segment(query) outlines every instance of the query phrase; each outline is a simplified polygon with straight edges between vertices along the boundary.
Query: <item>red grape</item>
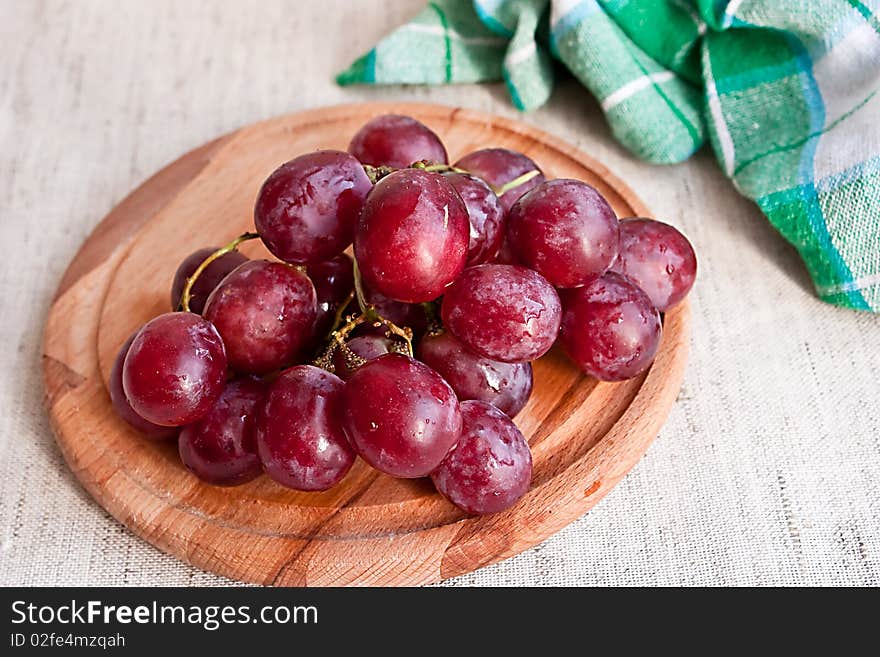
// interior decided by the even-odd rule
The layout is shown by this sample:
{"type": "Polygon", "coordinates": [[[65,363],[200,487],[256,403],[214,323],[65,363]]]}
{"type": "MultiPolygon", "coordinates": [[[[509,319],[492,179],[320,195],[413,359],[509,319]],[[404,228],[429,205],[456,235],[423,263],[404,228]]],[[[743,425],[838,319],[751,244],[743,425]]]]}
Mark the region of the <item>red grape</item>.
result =
{"type": "Polygon", "coordinates": [[[262,185],[255,204],[254,217],[256,229],[268,249],[281,260],[293,263],[315,263],[340,254],[352,241],[357,217],[372,185],[360,163],[349,154],[340,151],[324,150],[303,155],[282,165],[271,174],[262,185]]]}
{"type": "Polygon", "coordinates": [[[585,372],[601,380],[618,381],[634,377],[649,367],[656,353],[661,335],[661,322],[660,315],[645,292],[629,280],[613,271],[581,288],[566,290],[563,295],[564,309],[560,340],[572,360],[585,372]]]}
{"type": "Polygon", "coordinates": [[[560,300],[556,291],[541,275],[524,267],[507,265],[487,264],[469,268],[446,290],[441,309],[443,324],[462,344],[485,357],[506,362],[518,362],[534,360],[548,351],[557,337],[561,316],[560,300]]]}
{"type": "Polygon", "coordinates": [[[430,477],[441,494],[467,513],[477,515],[496,513],[511,507],[528,491],[532,473],[532,459],[528,444],[515,424],[502,412],[495,407],[482,401],[465,401],[461,403],[462,427],[460,440],[430,477]]]}
{"type": "Polygon", "coordinates": [[[315,288],[317,303],[317,312],[314,332],[316,339],[321,340],[329,333],[340,306],[344,303],[354,287],[353,262],[347,254],[341,254],[331,259],[307,266],[307,273],[315,288]]]}
{"type": "Polygon", "coordinates": [[[364,164],[376,166],[387,166],[399,168],[407,167],[416,162],[424,160],[444,164],[448,162],[446,151],[438,136],[425,125],[411,117],[389,114],[373,118],[359,130],[351,141],[347,151],[364,164]]]}
{"type": "Polygon", "coordinates": [[[122,379],[123,364],[132,342],[137,334],[135,331],[121,347],[117,355],[112,368],[108,384],[112,405],[116,413],[120,418],[139,431],[147,438],[158,440],[173,438],[177,435],[176,427],[161,426],[148,421],[135,412],[124,393],[122,379]]]}
{"type": "Polygon", "coordinates": [[[437,467],[458,438],[461,427],[459,404],[454,392],[441,376],[424,364],[401,354],[387,354],[370,361],[356,370],[346,383],[343,392],[343,425],[347,436],[361,457],[376,469],[396,477],[413,478],[425,476],[437,467]]]}
{"type": "Polygon", "coordinates": [[[316,296],[314,287],[306,275],[286,264],[264,260],[252,260],[242,265],[224,279],[209,297],[203,315],[216,326],[225,344],[230,367],[239,372],[257,374],[269,372],[291,363],[311,341],[316,313],[316,296]]]}
{"type": "MultiPolygon", "coordinates": [[[[369,361],[387,353],[391,353],[396,340],[381,334],[367,334],[353,337],[346,343],[349,351],[354,355],[355,359],[360,358],[369,361]]],[[[347,380],[359,365],[351,359],[341,347],[334,352],[333,363],[335,373],[343,380],[347,380]]]]}
{"type": "Polygon", "coordinates": [[[150,422],[165,426],[180,426],[196,421],[209,411],[223,390],[226,376],[227,360],[223,342],[216,328],[207,320],[193,313],[172,312],[160,315],[144,325],[134,338],[124,361],[122,375],[124,393],[134,411],[150,422]]]}
{"type": "Polygon", "coordinates": [[[506,363],[485,358],[467,349],[448,332],[425,336],[419,344],[417,354],[418,358],[441,375],[453,389],[460,400],[480,400],[492,404],[512,418],[525,406],[531,394],[533,383],[531,363],[506,363]]]}
{"type": "Polygon", "coordinates": [[[356,456],[345,435],[340,422],[343,382],[335,375],[310,365],[300,365],[285,370],[271,385],[257,420],[257,439],[258,451],[266,473],[278,483],[297,490],[319,491],[328,489],[340,481],[350,469],[356,456]]]}
{"type": "Polygon", "coordinates": [[[678,304],[689,292],[695,281],[697,266],[695,253],[688,239],[672,226],[655,220],[638,218],[620,221],[620,249],[619,257],[612,266],[612,270],[624,275],[644,290],[658,310],[663,312],[678,304]]]}
{"type": "Polygon", "coordinates": [[[182,429],[179,441],[179,454],[184,465],[198,477],[206,482],[217,485],[239,485],[253,479],[262,473],[262,466],[256,452],[255,431],[255,416],[257,408],[265,396],[265,384],[256,378],[249,377],[228,382],[224,390],[207,415],[182,429]]]}
{"type": "MultiPolygon", "coordinates": [[[[190,291],[189,310],[198,314],[202,313],[208,296],[226,275],[249,259],[238,251],[232,251],[221,256],[209,264],[200,274],[190,291]]],[[[193,274],[200,264],[220,247],[209,247],[197,250],[185,258],[178,267],[173,278],[171,293],[171,307],[174,311],[178,308],[187,279],[193,274]]]]}
{"type": "Polygon", "coordinates": [[[482,179],[496,190],[526,173],[535,170],[540,173],[536,176],[503,194],[498,198],[505,213],[507,213],[518,198],[544,181],[545,177],[536,163],[526,156],[516,151],[500,148],[489,148],[476,151],[464,156],[455,164],[456,168],[462,169],[482,179]]]}
{"type": "Polygon", "coordinates": [[[387,176],[378,182],[367,198],[356,230],[354,250],[364,280],[370,288],[390,298],[411,303],[430,301],[440,296],[445,288],[463,269],[466,261],[469,236],[469,221],[466,208],[460,196],[444,176],[416,169],[403,169],[387,176]]]}
{"type": "Polygon", "coordinates": [[[459,194],[464,202],[468,213],[470,226],[470,236],[466,266],[481,264],[495,258],[504,236],[504,221],[505,213],[495,193],[480,179],[468,174],[450,173],[446,177],[459,194]]]}
{"type": "Polygon", "coordinates": [[[508,240],[518,259],[525,265],[537,271],[556,287],[566,288],[580,286],[602,275],[610,266],[617,254],[619,239],[618,221],[608,202],[592,187],[579,181],[567,179],[558,179],[545,182],[520,198],[513,206],[508,216],[508,240]]]}

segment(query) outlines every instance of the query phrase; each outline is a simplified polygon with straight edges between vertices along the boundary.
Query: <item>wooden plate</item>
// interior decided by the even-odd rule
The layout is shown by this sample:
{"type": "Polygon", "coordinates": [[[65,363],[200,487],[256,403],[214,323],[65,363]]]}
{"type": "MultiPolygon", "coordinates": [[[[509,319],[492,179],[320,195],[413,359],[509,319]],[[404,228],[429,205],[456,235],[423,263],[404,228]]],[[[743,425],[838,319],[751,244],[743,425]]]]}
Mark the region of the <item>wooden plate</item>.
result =
{"type": "MultiPolygon", "coordinates": [[[[664,338],[654,365],[647,374],[625,383],[605,384],[582,375],[555,350],[535,364],[535,393],[516,421],[530,442],[535,463],[532,489],[512,510],[482,519],[466,517],[421,480],[397,480],[377,474],[360,461],[340,485],[327,493],[300,493],[282,488],[264,477],[234,489],[202,484],[180,464],[175,447],[145,441],[113,414],[105,384],[117,348],[134,329],[167,309],[170,280],[178,262],[195,248],[224,243],[252,226],[252,207],[259,184],[281,162],[316,148],[345,148],[350,137],[369,117],[388,112],[412,114],[440,134],[453,158],[490,144],[520,150],[535,159],[550,177],[578,177],[600,189],[620,216],[649,215],[630,189],[584,153],[545,133],[517,122],[467,110],[430,105],[373,103],[311,110],[251,125],[194,150],[153,176],[114,209],[93,232],[70,265],[58,289],[45,329],[43,357],[47,405],[59,447],[75,475],[105,509],[148,542],[198,567],[244,581],[282,585],[417,585],[459,575],[517,554],[547,538],[594,506],[639,460],[663,423],[679,391],[686,360],[689,314],[686,303],[666,316],[664,338]]],[[[245,250],[252,257],[262,248],[250,242],[245,250]]]]}

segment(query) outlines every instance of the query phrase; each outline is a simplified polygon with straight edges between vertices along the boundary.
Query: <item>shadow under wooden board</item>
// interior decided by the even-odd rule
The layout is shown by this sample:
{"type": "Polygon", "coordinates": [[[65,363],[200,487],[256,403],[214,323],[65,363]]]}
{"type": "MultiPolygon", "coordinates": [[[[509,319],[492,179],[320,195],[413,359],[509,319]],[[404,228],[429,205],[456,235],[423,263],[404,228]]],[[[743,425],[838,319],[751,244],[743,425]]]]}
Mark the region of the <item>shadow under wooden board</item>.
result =
{"type": "MultiPolygon", "coordinates": [[[[245,127],[189,153],[156,174],[124,200],[95,229],[69,267],[59,287],[45,329],[43,357],[47,406],[59,447],[75,475],[96,500],[127,527],[157,547],[203,569],[248,582],[279,585],[414,585],[453,577],[512,556],[539,543],[588,511],[636,464],[662,426],[680,389],[687,355],[689,312],[687,302],[666,315],[661,348],[650,371],[636,379],[616,384],[600,383],[579,373],[556,348],[534,365],[535,390],[529,403],[516,420],[533,450],[534,474],[531,490],[514,508],[500,514],[469,518],[434,492],[427,480],[398,480],[378,474],[359,461],[340,485],[325,493],[301,493],[281,487],[265,477],[232,489],[202,484],[181,465],[174,444],[159,444],[143,439],[113,414],[105,383],[116,352],[128,335],[153,316],[168,311],[170,279],[178,263],[195,248],[223,244],[252,226],[252,206],[260,183],[277,165],[301,153],[321,148],[345,149],[351,136],[370,117],[389,112],[413,115],[440,134],[453,160],[470,151],[491,145],[521,150],[539,163],[549,177],[573,177],[588,182],[604,194],[620,217],[650,214],[632,191],[592,158],[560,140],[525,124],[473,111],[432,105],[371,103],[310,110],[245,127]]],[[[252,241],[243,249],[249,256],[268,255],[252,241]]]]}

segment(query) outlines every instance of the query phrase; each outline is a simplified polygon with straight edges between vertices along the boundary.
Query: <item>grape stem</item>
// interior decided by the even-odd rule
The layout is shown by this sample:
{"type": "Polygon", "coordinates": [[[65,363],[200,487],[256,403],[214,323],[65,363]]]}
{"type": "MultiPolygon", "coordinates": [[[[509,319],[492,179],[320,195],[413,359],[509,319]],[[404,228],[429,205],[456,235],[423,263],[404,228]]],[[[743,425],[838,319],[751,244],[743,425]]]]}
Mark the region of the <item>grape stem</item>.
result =
{"type": "Polygon", "coordinates": [[[429,335],[438,335],[443,333],[443,327],[439,316],[436,302],[431,301],[420,304],[426,316],[427,322],[427,329],[426,333],[429,335]]]}
{"type": "Polygon", "coordinates": [[[348,294],[346,298],[339,306],[335,314],[331,329],[326,338],[328,340],[332,338],[334,332],[338,329],[342,322],[344,316],[344,312],[354,298],[355,296],[354,290],[348,294]]]}
{"type": "Polygon", "coordinates": [[[238,246],[242,243],[259,237],[259,233],[246,232],[236,238],[229,243],[215,251],[204,260],[187,280],[181,296],[180,309],[185,312],[190,312],[190,304],[192,288],[198,278],[211,263],[226,254],[237,250],[238,246]]]}
{"type": "Polygon", "coordinates": [[[314,361],[314,365],[334,373],[333,356],[338,350],[343,352],[352,363],[363,364],[357,360],[357,355],[350,351],[346,343],[346,338],[359,325],[369,323],[375,326],[384,326],[388,333],[401,338],[404,342],[406,355],[413,357],[414,353],[412,344],[413,332],[409,327],[401,327],[380,315],[374,306],[366,301],[361,275],[356,259],[353,263],[355,289],[353,293],[349,293],[348,297],[337,312],[329,338],[327,347],[314,361]],[[338,326],[342,321],[342,314],[345,308],[355,296],[360,309],[360,315],[351,315],[343,326],[338,326]]]}
{"type": "Polygon", "coordinates": [[[353,261],[353,271],[355,292],[358,304],[359,307],[362,313],[365,313],[369,304],[366,302],[361,273],[356,258],[353,261]]]}
{"type": "Polygon", "coordinates": [[[375,166],[364,164],[362,165],[364,170],[370,180],[374,185],[382,178],[396,171],[396,168],[388,166],[375,166]]]}
{"type": "MultiPolygon", "coordinates": [[[[413,335],[412,329],[408,327],[402,327],[381,316],[372,304],[365,304],[360,315],[351,319],[344,327],[334,332],[331,339],[339,343],[343,343],[348,334],[357,326],[364,323],[370,323],[377,327],[383,325],[388,332],[401,338],[405,341],[407,349],[407,355],[413,356],[413,349],[412,345],[413,335]]],[[[359,294],[359,299],[363,297],[359,294]]]]}
{"type": "Polygon", "coordinates": [[[452,172],[465,174],[470,173],[465,170],[451,165],[426,161],[418,161],[410,165],[411,168],[420,169],[427,172],[440,173],[447,173],[452,172]]]}
{"type": "Polygon", "coordinates": [[[537,170],[531,170],[519,176],[499,187],[492,186],[492,190],[495,192],[496,196],[500,197],[507,192],[516,188],[534,178],[541,173],[537,170]]]}
{"type": "Polygon", "coordinates": [[[354,259],[353,264],[355,292],[359,307],[361,311],[361,316],[364,320],[376,324],[384,325],[389,332],[404,339],[407,345],[408,355],[413,356],[412,340],[413,336],[412,331],[409,327],[400,327],[389,320],[383,317],[378,313],[373,305],[367,302],[364,291],[361,273],[356,259],[354,259]]]}
{"type": "MultiPolygon", "coordinates": [[[[432,162],[425,160],[412,163],[408,168],[418,169],[434,173],[446,173],[451,172],[467,174],[466,170],[446,164],[432,162]]],[[[375,184],[384,177],[399,170],[398,168],[383,165],[377,166],[362,164],[364,170],[371,182],[375,184]]]]}
{"type": "MultiPolygon", "coordinates": [[[[470,171],[450,165],[423,160],[412,163],[409,168],[419,169],[427,172],[440,173],[447,173],[451,172],[463,174],[472,175],[470,171]]],[[[489,185],[498,198],[507,192],[520,186],[540,175],[540,170],[534,169],[523,174],[500,186],[489,185]]],[[[364,170],[370,180],[375,185],[380,179],[400,169],[388,166],[377,166],[362,164],[364,170]]]]}
{"type": "Polygon", "coordinates": [[[384,325],[389,332],[403,339],[405,343],[408,356],[413,357],[414,355],[412,343],[413,337],[413,331],[408,327],[400,327],[386,319],[382,318],[371,308],[380,323],[384,325]]]}

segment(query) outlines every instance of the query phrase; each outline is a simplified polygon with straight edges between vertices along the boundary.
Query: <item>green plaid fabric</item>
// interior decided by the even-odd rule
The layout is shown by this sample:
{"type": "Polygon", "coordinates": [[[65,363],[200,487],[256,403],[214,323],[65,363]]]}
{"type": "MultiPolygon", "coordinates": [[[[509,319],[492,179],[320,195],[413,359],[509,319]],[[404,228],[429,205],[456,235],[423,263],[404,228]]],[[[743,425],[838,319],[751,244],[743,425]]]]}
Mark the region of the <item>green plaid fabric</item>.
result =
{"type": "Polygon", "coordinates": [[[448,83],[505,80],[514,104],[523,111],[542,105],[553,87],[553,57],[562,62],[599,100],[615,137],[634,154],[651,162],[672,163],[686,159],[708,139],[723,169],[740,192],[755,201],[780,233],[798,249],[823,300],[846,307],[880,312],[880,52],[880,8],[877,0],[434,0],[412,22],[397,29],[337,78],[339,83],[448,83]]]}

